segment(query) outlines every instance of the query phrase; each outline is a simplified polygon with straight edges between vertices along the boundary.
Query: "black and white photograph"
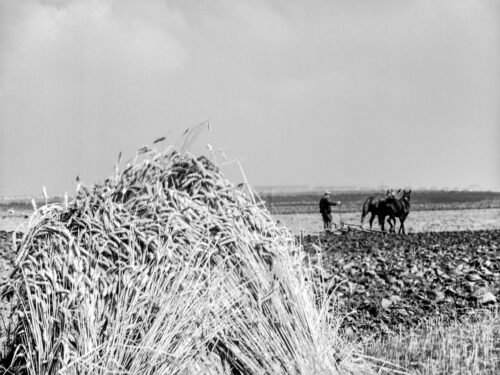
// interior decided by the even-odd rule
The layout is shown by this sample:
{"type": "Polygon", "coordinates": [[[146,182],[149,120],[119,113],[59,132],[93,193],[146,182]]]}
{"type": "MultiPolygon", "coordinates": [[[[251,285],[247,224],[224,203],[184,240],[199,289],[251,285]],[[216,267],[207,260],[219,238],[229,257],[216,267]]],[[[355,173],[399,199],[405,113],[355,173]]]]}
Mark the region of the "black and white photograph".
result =
{"type": "Polygon", "coordinates": [[[0,0],[0,375],[252,375],[499,374],[500,365],[500,0],[0,0]]]}

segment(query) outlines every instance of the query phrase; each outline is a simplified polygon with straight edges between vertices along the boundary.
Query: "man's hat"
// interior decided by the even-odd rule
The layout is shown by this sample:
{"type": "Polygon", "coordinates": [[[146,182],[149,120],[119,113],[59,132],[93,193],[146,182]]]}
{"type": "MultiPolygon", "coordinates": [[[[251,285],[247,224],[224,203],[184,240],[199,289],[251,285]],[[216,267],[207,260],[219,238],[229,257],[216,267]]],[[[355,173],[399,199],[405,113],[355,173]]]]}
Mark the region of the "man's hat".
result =
{"type": "Polygon", "coordinates": [[[325,195],[330,195],[330,192],[326,190],[324,194],[325,195]]]}

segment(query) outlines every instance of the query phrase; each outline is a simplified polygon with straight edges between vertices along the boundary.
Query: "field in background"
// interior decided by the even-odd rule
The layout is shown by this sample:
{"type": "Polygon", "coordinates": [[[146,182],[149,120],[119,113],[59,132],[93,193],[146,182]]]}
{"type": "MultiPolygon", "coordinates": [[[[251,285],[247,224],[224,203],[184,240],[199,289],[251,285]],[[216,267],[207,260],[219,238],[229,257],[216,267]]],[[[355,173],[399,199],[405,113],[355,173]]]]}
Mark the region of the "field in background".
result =
{"type": "MultiPolygon", "coordinates": [[[[411,196],[412,211],[427,210],[448,210],[500,208],[500,192],[454,191],[432,191],[414,190],[411,196]]],[[[270,211],[275,214],[306,213],[316,213],[318,209],[318,202],[324,192],[318,191],[309,191],[288,193],[263,191],[258,193],[270,211]]],[[[383,195],[386,191],[332,191],[331,195],[332,199],[341,201],[345,212],[360,212],[364,200],[370,195],[383,195]]],[[[9,210],[17,212],[32,212],[32,206],[31,197],[0,197],[0,214],[9,210]]],[[[48,203],[63,202],[63,197],[48,197],[48,203]]],[[[35,201],[38,207],[45,204],[45,197],[36,197],[35,201]]]]}
{"type": "MultiPolygon", "coordinates": [[[[409,232],[492,229],[500,229],[500,192],[442,191],[413,191],[411,199],[411,212],[406,225],[409,232]]],[[[318,210],[318,202],[322,192],[269,193],[264,192],[258,194],[265,202],[266,206],[280,222],[296,233],[303,231],[309,233],[316,233],[322,229],[322,222],[318,210]]],[[[0,198],[0,230],[10,231],[15,230],[26,221],[27,217],[33,210],[31,198],[0,198]]],[[[364,201],[369,195],[382,195],[381,191],[332,192],[332,199],[342,201],[342,221],[355,224],[360,224],[361,207],[364,201]]],[[[334,223],[339,223],[340,218],[337,207],[333,207],[333,213],[334,223]]],[[[48,197],[48,203],[63,202],[63,197],[48,197]]],[[[45,198],[39,197],[35,199],[37,208],[45,204],[45,198]]],[[[368,229],[369,215],[365,220],[365,225],[368,229]]],[[[374,220],[374,228],[378,228],[377,219],[374,220]]]]}
{"type": "MultiPolygon", "coordinates": [[[[451,191],[417,191],[412,191],[411,199],[412,211],[443,210],[480,209],[500,208],[500,192],[451,191]]],[[[274,214],[318,213],[318,202],[323,192],[318,191],[316,192],[273,193],[267,192],[263,192],[258,195],[264,200],[269,210],[274,214]]],[[[371,195],[383,195],[385,191],[348,191],[346,192],[332,192],[331,196],[333,201],[342,201],[342,208],[344,212],[361,212],[362,205],[366,198],[371,195]]]]}
{"type": "Polygon", "coordinates": [[[55,196],[53,197],[48,197],[46,200],[45,197],[0,197],[0,213],[3,213],[10,210],[19,213],[33,212],[33,200],[37,207],[43,206],[46,203],[59,203],[63,202],[64,198],[62,197],[55,196]]]}
{"type": "MultiPolygon", "coordinates": [[[[413,211],[411,211],[405,223],[406,233],[418,232],[459,231],[470,230],[493,229],[500,229],[500,209],[469,209],[465,210],[413,211]]],[[[313,234],[323,230],[322,216],[318,213],[310,214],[275,214],[274,217],[296,234],[303,233],[313,234]]],[[[352,213],[342,213],[342,218],[343,222],[360,225],[360,212],[352,213]]],[[[332,214],[334,223],[338,225],[340,220],[340,215],[335,209],[332,214]]],[[[373,230],[379,230],[378,221],[376,217],[373,223],[373,230]]],[[[364,228],[369,229],[369,214],[365,219],[364,228]]],[[[386,223],[386,231],[390,227],[386,223]]],[[[399,228],[399,221],[397,220],[397,228],[399,228]]]]}
{"type": "Polygon", "coordinates": [[[23,230],[20,226],[24,223],[26,223],[29,216],[33,211],[33,201],[36,207],[40,207],[48,203],[62,203],[64,199],[63,197],[48,197],[47,201],[44,197],[38,197],[31,199],[32,198],[16,197],[0,197],[0,231],[6,231],[23,230]]]}

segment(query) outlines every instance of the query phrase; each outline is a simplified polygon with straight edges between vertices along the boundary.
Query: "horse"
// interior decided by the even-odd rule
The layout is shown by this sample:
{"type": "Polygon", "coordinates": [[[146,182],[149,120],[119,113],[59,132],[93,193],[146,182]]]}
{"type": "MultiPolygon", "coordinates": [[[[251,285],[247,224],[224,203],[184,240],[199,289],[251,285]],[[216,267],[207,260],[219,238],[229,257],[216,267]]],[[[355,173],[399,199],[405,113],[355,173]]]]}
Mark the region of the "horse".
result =
{"type": "Polygon", "coordinates": [[[404,190],[401,198],[386,199],[379,207],[379,212],[378,216],[382,231],[384,231],[384,225],[385,217],[389,215],[388,221],[390,228],[390,232],[395,231],[396,222],[395,218],[398,217],[400,221],[400,227],[398,233],[405,233],[404,223],[410,211],[410,201],[411,189],[409,190],[404,190]]]}
{"type": "MultiPolygon", "coordinates": [[[[362,226],[365,218],[368,213],[372,213],[369,222],[371,230],[372,228],[372,224],[374,219],[379,213],[381,204],[388,199],[393,199],[395,196],[394,190],[392,188],[391,190],[387,190],[386,195],[377,197],[371,196],[367,198],[363,204],[362,209],[361,222],[361,226],[362,226]]],[[[397,193],[401,192],[399,189],[397,193]]],[[[380,224],[380,217],[379,222],[380,224]]],[[[382,224],[379,225],[383,226],[382,224]]]]}

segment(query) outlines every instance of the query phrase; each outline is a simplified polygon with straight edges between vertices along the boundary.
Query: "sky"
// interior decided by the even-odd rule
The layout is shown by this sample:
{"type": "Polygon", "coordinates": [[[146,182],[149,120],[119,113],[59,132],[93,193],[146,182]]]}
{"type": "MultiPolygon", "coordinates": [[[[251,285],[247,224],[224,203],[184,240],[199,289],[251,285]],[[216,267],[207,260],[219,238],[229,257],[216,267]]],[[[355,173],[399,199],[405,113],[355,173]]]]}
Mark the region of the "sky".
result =
{"type": "MultiPolygon", "coordinates": [[[[184,130],[208,120],[212,129],[201,134],[193,148],[193,153],[203,152],[207,143],[224,152],[230,160],[239,160],[251,185],[278,185],[440,188],[480,188],[500,191],[500,1],[490,0],[466,1],[428,0],[262,1],[68,0],[0,0],[0,196],[40,195],[44,185],[50,196],[73,191],[77,174],[86,184],[97,183],[112,174],[119,151],[132,158],[136,149],[164,135],[172,143],[178,142],[184,130]]],[[[223,169],[235,184],[243,179],[234,162],[223,169]]]]}

